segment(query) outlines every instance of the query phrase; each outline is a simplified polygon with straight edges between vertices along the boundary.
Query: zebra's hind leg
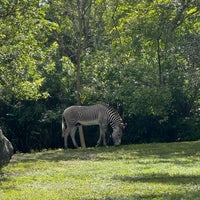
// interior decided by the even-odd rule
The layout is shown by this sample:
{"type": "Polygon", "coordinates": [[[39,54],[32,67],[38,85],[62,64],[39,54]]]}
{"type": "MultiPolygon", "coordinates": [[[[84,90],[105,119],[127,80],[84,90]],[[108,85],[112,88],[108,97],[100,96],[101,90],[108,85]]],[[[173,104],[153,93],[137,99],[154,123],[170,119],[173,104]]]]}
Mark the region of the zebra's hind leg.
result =
{"type": "Polygon", "coordinates": [[[66,130],[65,128],[64,135],[64,148],[67,149],[68,147],[67,143],[69,134],[70,132],[68,128],[66,130]]]}
{"type": "Polygon", "coordinates": [[[97,142],[96,147],[98,147],[100,145],[101,141],[101,134],[97,142]]]}

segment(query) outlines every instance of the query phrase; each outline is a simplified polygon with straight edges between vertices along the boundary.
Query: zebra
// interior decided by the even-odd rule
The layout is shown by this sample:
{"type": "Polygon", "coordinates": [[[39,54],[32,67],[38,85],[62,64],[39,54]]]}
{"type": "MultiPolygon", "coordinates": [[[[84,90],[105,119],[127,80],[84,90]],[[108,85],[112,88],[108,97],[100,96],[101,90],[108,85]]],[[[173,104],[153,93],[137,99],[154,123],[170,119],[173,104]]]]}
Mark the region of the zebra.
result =
{"type": "Polygon", "coordinates": [[[72,139],[73,145],[77,148],[78,148],[78,144],[76,143],[75,136],[76,131],[78,126],[81,125],[89,126],[90,125],[99,125],[100,129],[100,134],[96,146],[97,147],[98,147],[103,139],[103,143],[106,147],[107,143],[106,145],[105,133],[107,125],[110,124],[113,130],[112,137],[115,146],[121,145],[122,131],[125,126],[122,119],[116,110],[109,106],[110,105],[96,104],[97,105],[86,106],[72,106],[64,110],[64,111],[62,115],[62,136],[64,139],[64,147],[67,148],[67,144],[68,136],[70,135],[72,139]]]}

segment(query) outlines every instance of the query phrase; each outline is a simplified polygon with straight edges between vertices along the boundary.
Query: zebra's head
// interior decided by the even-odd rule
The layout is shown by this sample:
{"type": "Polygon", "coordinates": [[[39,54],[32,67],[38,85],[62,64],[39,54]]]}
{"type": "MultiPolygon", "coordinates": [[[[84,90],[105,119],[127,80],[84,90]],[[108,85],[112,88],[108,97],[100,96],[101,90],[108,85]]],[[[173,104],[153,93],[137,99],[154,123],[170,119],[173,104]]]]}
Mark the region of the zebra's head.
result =
{"type": "Polygon", "coordinates": [[[125,126],[123,123],[123,122],[119,124],[121,125],[116,126],[113,130],[112,136],[113,140],[115,146],[117,146],[121,144],[121,139],[123,134],[123,130],[125,126]]]}

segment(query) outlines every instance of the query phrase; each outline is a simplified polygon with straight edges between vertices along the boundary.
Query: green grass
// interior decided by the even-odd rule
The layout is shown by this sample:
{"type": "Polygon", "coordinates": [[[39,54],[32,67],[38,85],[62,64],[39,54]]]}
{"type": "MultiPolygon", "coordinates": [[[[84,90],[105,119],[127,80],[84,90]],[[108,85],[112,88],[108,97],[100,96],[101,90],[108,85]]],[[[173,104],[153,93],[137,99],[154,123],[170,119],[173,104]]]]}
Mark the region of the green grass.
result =
{"type": "Polygon", "coordinates": [[[180,199],[192,200],[196,199],[200,199],[200,141],[193,142],[152,144],[131,145],[115,147],[68,150],[59,149],[27,154],[23,154],[19,153],[14,155],[10,164],[2,169],[0,177],[0,200],[64,200],[68,199],[72,200],[81,199],[85,200],[94,199],[119,200],[132,199],[169,199],[173,200],[180,199]]]}

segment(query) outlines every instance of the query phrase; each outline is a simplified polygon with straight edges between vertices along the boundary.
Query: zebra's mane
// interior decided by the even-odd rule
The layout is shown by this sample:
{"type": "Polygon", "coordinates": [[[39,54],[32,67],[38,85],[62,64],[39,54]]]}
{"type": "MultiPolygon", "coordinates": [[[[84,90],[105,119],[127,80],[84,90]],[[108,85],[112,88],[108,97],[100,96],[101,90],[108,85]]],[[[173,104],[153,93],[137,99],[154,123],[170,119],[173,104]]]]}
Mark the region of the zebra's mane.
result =
{"type": "Polygon", "coordinates": [[[111,112],[116,114],[121,118],[117,110],[109,105],[105,106],[110,110],[108,111],[112,111],[111,112]]]}
{"type": "Polygon", "coordinates": [[[108,104],[104,103],[101,103],[101,105],[103,105],[110,111],[115,114],[118,118],[118,120],[119,118],[122,123],[123,123],[123,121],[117,110],[108,104]]]}

